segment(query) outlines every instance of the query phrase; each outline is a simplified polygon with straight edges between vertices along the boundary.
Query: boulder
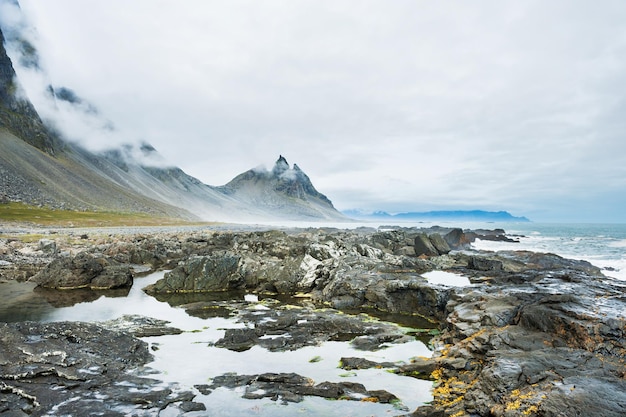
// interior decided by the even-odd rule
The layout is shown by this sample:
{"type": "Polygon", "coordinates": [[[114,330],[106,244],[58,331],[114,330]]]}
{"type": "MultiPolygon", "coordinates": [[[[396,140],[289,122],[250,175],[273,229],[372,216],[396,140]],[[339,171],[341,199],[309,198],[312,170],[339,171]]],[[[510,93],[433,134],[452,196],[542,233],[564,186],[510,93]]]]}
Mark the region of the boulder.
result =
{"type": "Polygon", "coordinates": [[[416,256],[438,256],[439,254],[438,250],[435,247],[426,233],[420,233],[415,237],[414,244],[414,250],[416,256]]]}
{"type": "Polygon", "coordinates": [[[503,261],[496,259],[492,259],[482,256],[470,256],[468,264],[468,268],[479,271],[503,271],[503,261]]]}
{"type": "Polygon", "coordinates": [[[243,286],[243,278],[239,271],[239,266],[240,256],[227,252],[228,253],[215,254],[208,256],[194,256],[184,261],[181,261],[175,269],[165,274],[163,279],[146,288],[146,292],[153,293],[184,292],[206,292],[231,290],[239,288],[243,286]]]}
{"type": "Polygon", "coordinates": [[[448,243],[449,247],[454,250],[467,249],[470,247],[470,244],[474,239],[469,236],[465,234],[463,230],[459,228],[455,228],[443,236],[444,240],[448,243]]]}
{"type": "Polygon", "coordinates": [[[30,281],[37,283],[41,287],[65,290],[82,288],[99,289],[112,289],[130,287],[133,282],[133,278],[130,266],[117,263],[116,261],[82,251],[74,257],[68,256],[58,258],[49,263],[45,268],[32,277],[30,281]]]}
{"type": "Polygon", "coordinates": [[[55,241],[54,240],[46,239],[42,239],[38,241],[39,249],[40,250],[45,253],[52,254],[56,254],[57,252],[57,246],[55,241]]]}
{"type": "Polygon", "coordinates": [[[432,233],[434,234],[429,235],[429,239],[432,245],[434,246],[440,256],[441,255],[448,254],[451,250],[450,246],[448,244],[444,238],[438,233],[432,233]]]}

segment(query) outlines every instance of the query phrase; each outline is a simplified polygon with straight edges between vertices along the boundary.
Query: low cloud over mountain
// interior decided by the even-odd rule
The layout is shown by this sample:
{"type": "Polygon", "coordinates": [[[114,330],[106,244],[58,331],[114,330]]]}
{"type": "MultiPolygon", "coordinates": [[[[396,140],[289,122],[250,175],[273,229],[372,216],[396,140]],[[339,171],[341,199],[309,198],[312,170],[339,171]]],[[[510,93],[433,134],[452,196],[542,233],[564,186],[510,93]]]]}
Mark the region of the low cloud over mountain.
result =
{"type": "Polygon", "coordinates": [[[72,89],[43,83],[47,78],[35,50],[18,29],[24,29],[17,14],[6,15],[5,10],[16,11],[16,2],[2,2],[3,17],[0,33],[0,185],[4,199],[60,208],[84,210],[114,210],[130,212],[143,212],[194,219],[220,221],[307,220],[346,220],[344,216],[335,209],[329,199],[315,189],[308,176],[296,165],[292,168],[281,155],[271,171],[252,169],[236,177],[226,185],[217,187],[208,185],[167,163],[167,158],[145,141],[133,140],[121,141],[123,136],[96,108],[72,89]],[[15,69],[19,65],[23,73],[28,74],[39,83],[42,91],[35,102],[31,101],[15,69]],[[3,35],[8,20],[11,36],[3,35]],[[17,64],[9,56],[7,49],[17,58],[17,64]]]}

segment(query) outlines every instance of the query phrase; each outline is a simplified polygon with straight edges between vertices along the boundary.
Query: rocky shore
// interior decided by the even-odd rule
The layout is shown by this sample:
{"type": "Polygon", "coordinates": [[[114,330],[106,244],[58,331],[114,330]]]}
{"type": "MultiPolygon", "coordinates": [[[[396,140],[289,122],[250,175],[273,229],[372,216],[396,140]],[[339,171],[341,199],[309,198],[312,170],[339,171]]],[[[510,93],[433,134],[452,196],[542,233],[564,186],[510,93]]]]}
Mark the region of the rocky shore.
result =
{"type": "MultiPolygon", "coordinates": [[[[133,285],[133,278],[152,271],[167,270],[163,278],[145,289],[146,293],[174,304],[191,315],[228,314],[247,324],[245,329],[229,329],[215,346],[239,352],[257,345],[271,351],[291,350],[330,340],[350,340],[365,351],[417,337],[426,338],[433,350],[432,358],[414,358],[408,363],[378,363],[359,357],[341,359],[343,369],[380,366],[398,374],[433,381],[433,403],[405,412],[412,416],[626,416],[626,299],[624,283],[604,277],[599,269],[584,261],[569,260],[554,255],[519,251],[485,252],[470,249],[474,239],[514,240],[501,230],[421,229],[391,227],[384,228],[251,230],[165,229],[126,232],[87,230],[38,230],[12,234],[0,239],[0,286],[27,281],[59,302],[74,303],[94,292],[123,291],[133,285]],[[208,292],[246,292],[270,301],[294,297],[307,303],[299,308],[277,308],[259,312],[225,301],[190,301],[187,295],[208,292]],[[341,311],[360,311],[420,318],[438,331],[407,334],[381,323],[377,325],[341,311]],[[422,275],[430,271],[447,271],[470,278],[471,286],[432,284],[422,275]]],[[[157,381],[146,366],[151,359],[150,347],[140,338],[177,332],[165,323],[138,316],[109,323],[2,323],[0,334],[0,416],[72,414],[76,411],[114,415],[156,415],[167,408],[169,415],[199,415],[204,406],[194,398],[220,387],[244,387],[244,398],[267,397],[285,402],[296,402],[307,396],[394,403],[392,391],[370,390],[363,386],[312,381],[304,375],[277,372],[251,375],[225,375],[187,391],[157,381]]]]}

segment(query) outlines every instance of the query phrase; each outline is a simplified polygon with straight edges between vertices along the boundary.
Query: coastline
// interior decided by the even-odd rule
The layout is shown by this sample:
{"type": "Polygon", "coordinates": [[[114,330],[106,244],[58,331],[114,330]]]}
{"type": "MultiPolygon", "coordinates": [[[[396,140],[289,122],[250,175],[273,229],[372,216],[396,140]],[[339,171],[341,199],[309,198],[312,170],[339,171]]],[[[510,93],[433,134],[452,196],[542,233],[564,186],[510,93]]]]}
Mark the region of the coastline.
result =
{"type": "MultiPolygon", "coordinates": [[[[245,325],[226,329],[213,344],[219,349],[283,349],[291,343],[322,343],[333,338],[338,326],[344,332],[355,325],[353,336],[363,344],[406,343],[406,335],[390,333],[385,326],[377,333],[359,336],[371,323],[357,315],[354,322],[337,325],[344,315],[335,313],[357,308],[379,313],[429,317],[436,324],[437,332],[423,333],[432,349],[431,357],[414,357],[399,364],[372,363],[397,375],[434,382],[432,403],[412,410],[396,410],[396,415],[430,416],[495,415],[576,415],[582,413],[617,417],[619,408],[626,406],[626,397],[606,397],[609,392],[626,392],[622,369],[626,354],[626,300],[621,282],[603,276],[599,269],[586,262],[566,259],[554,255],[521,251],[490,252],[474,248],[459,234],[455,251],[417,256],[418,239],[450,233],[448,228],[413,229],[409,228],[288,228],[281,230],[247,225],[236,232],[221,224],[219,229],[132,229],[116,235],[113,230],[44,230],[31,242],[2,239],[4,258],[11,251],[24,268],[15,279],[27,279],[36,275],[39,283],[52,286],[38,291],[60,305],[86,303],[75,295],[119,298],[115,290],[89,290],[79,283],[76,290],[57,290],[48,278],[58,278],[53,265],[57,262],[75,269],[78,276],[84,276],[85,267],[98,269],[98,289],[106,276],[115,278],[120,271],[143,265],[142,274],[152,271],[169,271],[145,290],[158,300],[166,300],[180,313],[205,315],[209,312],[231,311],[245,325]],[[421,275],[429,271],[444,271],[468,277],[470,286],[430,282],[421,275]],[[257,296],[263,304],[242,304],[231,299],[209,301],[193,297],[215,294],[228,295],[230,291],[257,296]],[[283,297],[297,297],[307,308],[280,308],[283,297]],[[318,327],[307,327],[314,317],[327,317],[318,327]],[[325,307],[330,315],[322,316],[317,304],[325,307]],[[587,401],[590,394],[600,399],[592,405],[587,401]]],[[[322,395],[322,388],[278,370],[277,374],[260,373],[236,380],[219,379],[224,386],[245,391],[249,401],[262,391],[271,392],[284,403],[322,395]]],[[[198,383],[175,395],[160,393],[161,399],[170,397],[173,415],[193,416],[212,403],[212,392],[224,388],[198,383]]],[[[135,334],[156,349],[169,337],[178,337],[163,323],[133,330],[155,320],[146,316],[115,324],[115,330],[135,334]]],[[[14,368],[3,368],[3,384],[16,388],[4,392],[16,392],[50,385],[48,372],[23,380],[18,349],[14,368]]],[[[82,328],[79,322],[54,322],[55,332],[70,332],[66,344],[55,351],[72,350],[82,328]]],[[[45,328],[32,336],[41,350],[42,369],[76,365],[50,362],[46,353],[49,334],[45,328]]],[[[389,395],[364,388],[355,398],[375,398],[379,402],[391,400],[389,395]]],[[[328,379],[340,397],[356,387],[328,379]]],[[[50,407],[60,406],[53,390],[50,395],[32,391],[33,398],[44,396],[50,407]]],[[[58,368],[55,383],[67,384],[66,371],[58,368]]],[[[6,325],[9,332],[24,332],[18,323],[6,325]]],[[[502,245],[501,234],[482,235],[502,245]]],[[[378,409],[381,415],[388,415],[390,409],[378,409]]],[[[22,401],[8,393],[9,401],[22,401]]],[[[81,391],[80,379],[73,390],[81,391]]]]}

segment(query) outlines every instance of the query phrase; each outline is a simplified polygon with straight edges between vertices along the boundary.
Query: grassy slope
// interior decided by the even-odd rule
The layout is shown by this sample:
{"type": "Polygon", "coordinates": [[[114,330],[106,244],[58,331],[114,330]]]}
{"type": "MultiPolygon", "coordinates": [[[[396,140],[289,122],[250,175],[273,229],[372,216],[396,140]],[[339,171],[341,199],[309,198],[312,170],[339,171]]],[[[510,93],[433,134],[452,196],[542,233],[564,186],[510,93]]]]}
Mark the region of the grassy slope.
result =
{"type": "Polygon", "coordinates": [[[180,219],[154,216],[149,214],[141,213],[102,212],[84,211],[56,210],[44,207],[36,207],[21,203],[12,203],[0,204],[0,222],[22,223],[26,223],[44,226],[79,227],[135,226],[183,225],[184,224],[192,224],[180,219]]]}

